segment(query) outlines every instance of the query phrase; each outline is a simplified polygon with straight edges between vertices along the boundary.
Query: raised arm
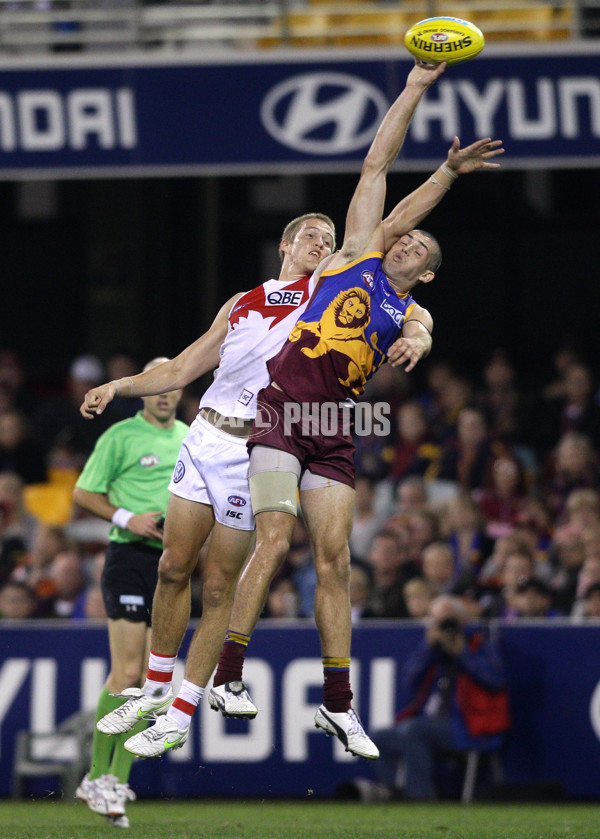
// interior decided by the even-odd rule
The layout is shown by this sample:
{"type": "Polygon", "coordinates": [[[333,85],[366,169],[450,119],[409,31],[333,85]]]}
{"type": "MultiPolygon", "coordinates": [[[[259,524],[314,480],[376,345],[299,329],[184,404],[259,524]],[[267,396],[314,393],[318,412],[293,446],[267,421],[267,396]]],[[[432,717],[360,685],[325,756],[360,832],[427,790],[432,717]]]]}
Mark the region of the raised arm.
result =
{"type": "Polygon", "coordinates": [[[491,162],[493,158],[504,153],[501,140],[493,141],[489,138],[481,139],[461,150],[459,137],[454,137],[446,162],[420,186],[401,201],[396,206],[383,222],[384,244],[381,249],[385,252],[403,235],[416,227],[443,198],[459,175],[466,174],[474,171],[499,168],[499,164],[491,162]]]}
{"type": "Polygon", "coordinates": [[[359,182],[350,203],[347,215],[344,241],[341,249],[339,262],[343,263],[368,250],[381,248],[383,241],[380,230],[384,208],[386,189],[386,177],[403,144],[408,127],[418,104],[426,90],[445,70],[446,64],[430,65],[417,61],[408,76],[405,88],[386,114],[380,126],[364,161],[359,182]]]}
{"type": "Polygon", "coordinates": [[[236,294],[220,310],[208,331],[173,359],[134,376],[109,382],[88,391],[79,410],[85,419],[91,419],[100,414],[115,396],[133,397],[150,396],[180,389],[217,366],[219,362],[219,351],[227,333],[229,311],[242,294],[236,294]]]}

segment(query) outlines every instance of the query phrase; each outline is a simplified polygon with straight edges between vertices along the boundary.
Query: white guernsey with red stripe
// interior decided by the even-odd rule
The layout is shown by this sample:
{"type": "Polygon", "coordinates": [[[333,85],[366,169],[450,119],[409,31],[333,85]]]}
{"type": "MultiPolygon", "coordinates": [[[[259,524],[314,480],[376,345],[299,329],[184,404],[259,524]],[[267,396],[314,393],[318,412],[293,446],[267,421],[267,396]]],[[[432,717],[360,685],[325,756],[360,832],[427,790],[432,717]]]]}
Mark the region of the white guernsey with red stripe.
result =
{"type": "Polygon", "coordinates": [[[228,332],[220,350],[220,363],[214,374],[214,380],[201,399],[200,406],[214,409],[223,415],[247,419],[254,418],[256,411],[256,400],[258,392],[270,383],[266,362],[279,351],[298,319],[306,308],[314,289],[314,281],[309,276],[300,279],[286,282],[271,280],[244,294],[237,300],[229,314],[228,332]]]}

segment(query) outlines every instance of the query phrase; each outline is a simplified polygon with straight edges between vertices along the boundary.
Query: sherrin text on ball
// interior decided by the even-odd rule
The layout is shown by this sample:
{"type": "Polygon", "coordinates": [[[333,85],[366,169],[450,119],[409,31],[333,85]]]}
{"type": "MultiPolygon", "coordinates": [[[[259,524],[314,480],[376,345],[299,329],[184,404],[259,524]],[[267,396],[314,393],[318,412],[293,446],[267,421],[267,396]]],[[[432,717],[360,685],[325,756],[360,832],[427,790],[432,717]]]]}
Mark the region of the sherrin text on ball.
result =
{"type": "Polygon", "coordinates": [[[404,37],[404,43],[409,52],[419,59],[431,63],[440,63],[444,61],[450,64],[454,64],[472,59],[483,50],[485,43],[484,35],[479,28],[472,23],[458,18],[450,17],[435,17],[420,21],[409,28],[404,37]]]}

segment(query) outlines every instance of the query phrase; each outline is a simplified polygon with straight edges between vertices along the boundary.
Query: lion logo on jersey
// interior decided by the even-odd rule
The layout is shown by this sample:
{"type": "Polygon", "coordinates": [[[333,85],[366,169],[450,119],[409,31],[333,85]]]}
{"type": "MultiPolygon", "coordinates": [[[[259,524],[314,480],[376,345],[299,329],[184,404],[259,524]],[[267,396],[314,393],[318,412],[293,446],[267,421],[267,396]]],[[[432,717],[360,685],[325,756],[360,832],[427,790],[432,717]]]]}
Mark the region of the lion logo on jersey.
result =
{"type": "Polygon", "coordinates": [[[348,378],[339,380],[342,385],[353,388],[355,383],[361,381],[361,389],[372,369],[375,349],[381,353],[377,345],[377,334],[373,332],[370,344],[365,337],[365,331],[370,321],[370,299],[368,293],[358,286],[339,293],[328,306],[318,322],[297,321],[288,339],[293,342],[300,340],[303,331],[310,331],[320,339],[313,348],[301,347],[302,353],[310,358],[317,358],[335,350],[348,358],[348,378]]]}

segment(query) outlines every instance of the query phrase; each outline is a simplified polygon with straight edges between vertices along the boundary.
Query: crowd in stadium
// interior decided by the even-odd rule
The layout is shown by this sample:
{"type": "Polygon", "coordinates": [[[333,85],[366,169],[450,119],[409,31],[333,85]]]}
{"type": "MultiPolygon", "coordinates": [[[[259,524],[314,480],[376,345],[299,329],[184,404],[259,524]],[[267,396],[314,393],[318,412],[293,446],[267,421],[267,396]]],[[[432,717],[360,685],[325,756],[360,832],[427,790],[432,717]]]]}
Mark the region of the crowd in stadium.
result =
{"type": "MultiPolygon", "coordinates": [[[[457,367],[436,357],[422,362],[420,376],[384,367],[369,385],[364,399],[388,415],[391,433],[356,434],[356,508],[350,545],[352,558],[351,593],[354,621],[375,618],[424,619],[432,599],[441,592],[459,595],[473,619],[496,617],[509,620],[564,617],[581,620],[600,616],[600,398],[590,365],[570,345],[562,344],[548,363],[547,377],[535,387],[520,385],[520,372],[501,348],[482,360],[478,379],[465,377],[457,367]]],[[[140,409],[138,400],[117,399],[103,417],[86,424],[78,411],[85,391],[94,384],[140,371],[137,360],[119,352],[103,363],[93,355],[75,358],[61,392],[41,389],[16,352],[0,349],[0,615],[5,618],[51,617],[101,619],[105,617],[99,584],[108,526],[71,505],[55,520],[36,513],[36,490],[60,487],[67,495],[99,435],[111,424],[140,409]]],[[[308,534],[299,517],[292,549],[272,588],[263,616],[286,619],[312,616],[315,576],[308,534]]],[[[203,557],[193,582],[193,616],[199,616],[203,557]]],[[[181,418],[191,423],[197,407],[197,392],[183,400],[181,418]]]]}

